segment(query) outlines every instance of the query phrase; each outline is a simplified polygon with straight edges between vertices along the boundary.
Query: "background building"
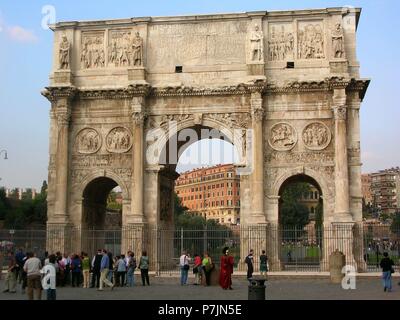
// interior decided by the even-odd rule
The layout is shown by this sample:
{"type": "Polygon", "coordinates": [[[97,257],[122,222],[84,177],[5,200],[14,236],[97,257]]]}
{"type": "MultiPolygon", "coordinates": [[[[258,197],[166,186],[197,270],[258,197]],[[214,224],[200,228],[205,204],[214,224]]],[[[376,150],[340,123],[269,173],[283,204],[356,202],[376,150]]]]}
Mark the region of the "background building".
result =
{"type": "Polygon", "coordinates": [[[379,209],[381,213],[388,214],[392,214],[396,212],[400,206],[400,167],[395,168],[387,169],[371,174],[371,189],[373,206],[379,209]]]}
{"type": "Polygon", "coordinates": [[[361,178],[362,182],[362,194],[366,205],[372,205],[373,201],[372,193],[371,191],[371,187],[372,179],[371,174],[362,174],[361,178]]]}
{"type": "Polygon", "coordinates": [[[203,217],[208,220],[213,219],[222,224],[240,224],[240,177],[236,175],[236,171],[233,164],[224,164],[211,167],[197,169],[182,173],[176,181],[175,191],[182,202],[182,205],[188,208],[190,213],[203,217]]]}

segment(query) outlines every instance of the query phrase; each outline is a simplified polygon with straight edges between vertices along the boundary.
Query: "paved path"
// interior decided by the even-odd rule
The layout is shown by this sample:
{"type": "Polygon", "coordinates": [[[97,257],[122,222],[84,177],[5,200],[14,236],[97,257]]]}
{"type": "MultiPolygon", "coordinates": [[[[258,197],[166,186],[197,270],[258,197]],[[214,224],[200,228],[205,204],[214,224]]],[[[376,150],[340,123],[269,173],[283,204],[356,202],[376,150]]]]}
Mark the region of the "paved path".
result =
{"type": "MultiPolygon", "coordinates": [[[[179,278],[160,278],[150,277],[151,286],[144,287],[140,285],[132,288],[115,288],[112,292],[109,288],[101,292],[94,289],[73,288],[69,287],[57,289],[57,300],[64,300],[165,300],[247,300],[247,282],[242,278],[238,279],[234,277],[233,284],[234,290],[228,291],[223,290],[219,287],[207,287],[191,285],[183,286],[179,286],[179,278]]],[[[394,289],[392,293],[384,293],[380,278],[361,278],[356,281],[356,290],[343,290],[340,284],[331,284],[327,278],[271,278],[267,283],[266,295],[267,299],[274,300],[319,300],[323,299],[334,300],[347,300],[360,299],[364,300],[381,299],[400,300],[400,286],[397,285],[398,279],[394,279],[393,283],[394,289]]],[[[26,294],[21,294],[19,287],[17,293],[0,293],[0,300],[27,300],[26,294]]],[[[4,288],[4,281],[0,281],[0,288],[4,288]]]]}

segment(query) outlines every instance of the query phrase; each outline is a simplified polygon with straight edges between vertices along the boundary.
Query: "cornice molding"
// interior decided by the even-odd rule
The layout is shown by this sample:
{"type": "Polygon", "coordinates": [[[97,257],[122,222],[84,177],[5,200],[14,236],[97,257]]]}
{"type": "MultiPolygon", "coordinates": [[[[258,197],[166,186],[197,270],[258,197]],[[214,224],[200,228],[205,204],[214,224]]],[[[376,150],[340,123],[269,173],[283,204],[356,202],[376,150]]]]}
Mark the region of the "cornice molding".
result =
{"type": "Polygon", "coordinates": [[[53,86],[49,87],[45,87],[45,89],[41,91],[41,94],[48,99],[52,103],[60,99],[66,99],[70,100],[73,99],[78,91],[76,87],[72,86],[53,86]]]}
{"type": "Polygon", "coordinates": [[[135,97],[171,97],[194,96],[216,96],[239,95],[250,95],[256,93],[263,95],[308,93],[309,92],[329,92],[336,89],[346,89],[346,91],[355,91],[359,92],[360,98],[362,100],[368,87],[370,80],[366,79],[352,79],[333,77],[318,81],[295,81],[283,84],[268,83],[264,81],[258,81],[248,84],[243,83],[238,85],[206,88],[204,87],[188,87],[184,86],[166,87],[152,87],[147,84],[128,85],[128,87],[112,88],[78,89],[72,86],[60,86],[46,87],[41,94],[51,101],[54,101],[60,98],[71,98],[75,96],[82,100],[93,99],[131,99],[135,97]]]}

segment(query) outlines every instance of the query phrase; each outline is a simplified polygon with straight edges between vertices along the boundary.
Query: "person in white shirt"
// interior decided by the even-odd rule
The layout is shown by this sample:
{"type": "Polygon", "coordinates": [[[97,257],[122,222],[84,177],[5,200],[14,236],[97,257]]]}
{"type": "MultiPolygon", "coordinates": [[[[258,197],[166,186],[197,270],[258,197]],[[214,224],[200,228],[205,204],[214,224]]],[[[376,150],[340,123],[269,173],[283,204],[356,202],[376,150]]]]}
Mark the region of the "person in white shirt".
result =
{"type": "Polygon", "coordinates": [[[42,286],[45,291],[46,289],[47,295],[47,300],[56,300],[56,259],[55,255],[50,255],[48,259],[49,259],[49,263],[44,266],[41,271],[43,275],[42,282],[42,286]]]}
{"type": "Polygon", "coordinates": [[[25,263],[23,268],[24,270],[27,274],[27,288],[28,298],[29,300],[33,300],[34,296],[33,294],[33,290],[35,290],[37,298],[39,301],[41,298],[41,292],[42,288],[41,283],[41,275],[40,271],[42,266],[41,265],[41,260],[36,257],[35,257],[33,253],[27,253],[27,259],[25,263]]]}
{"type": "Polygon", "coordinates": [[[181,285],[186,285],[187,283],[189,267],[189,263],[191,259],[189,255],[185,253],[187,252],[185,251],[183,251],[181,256],[180,259],[181,278],[181,285]]]}

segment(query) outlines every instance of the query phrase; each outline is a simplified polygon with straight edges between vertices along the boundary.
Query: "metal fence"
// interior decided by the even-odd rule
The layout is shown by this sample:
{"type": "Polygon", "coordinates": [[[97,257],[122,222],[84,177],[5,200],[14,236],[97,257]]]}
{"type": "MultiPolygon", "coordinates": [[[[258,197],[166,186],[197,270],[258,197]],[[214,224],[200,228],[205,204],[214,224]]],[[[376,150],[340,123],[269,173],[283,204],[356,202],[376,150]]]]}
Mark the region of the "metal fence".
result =
{"type": "MultiPolygon", "coordinates": [[[[130,247],[135,249],[136,256],[140,255],[141,250],[147,250],[151,259],[150,268],[160,274],[173,274],[179,272],[179,257],[185,249],[192,257],[196,254],[203,255],[206,251],[217,264],[225,246],[229,247],[235,262],[235,270],[246,270],[244,259],[250,249],[254,249],[255,265],[255,270],[258,271],[258,259],[262,250],[266,249],[271,269],[286,271],[323,271],[329,269],[329,258],[326,253],[335,249],[345,252],[352,252],[358,265],[363,262],[367,272],[380,271],[379,263],[383,256],[383,252],[388,252],[398,268],[400,264],[400,230],[392,232],[389,226],[380,225],[370,226],[365,225],[349,228],[328,227],[323,228],[313,227],[302,228],[273,226],[265,227],[258,227],[234,226],[228,229],[224,228],[180,229],[173,230],[161,229],[146,229],[140,239],[133,236],[129,237],[130,247]],[[279,266],[274,269],[271,265],[274,256],[279,262],[279,266]],[[139,247],[134,244],[140,243],[139,247]]],[[[71,241],[71,245],[78,238],[80,239],[79,251],[86,251],[92,256],[98,248],[104,248],[116,255],[121,253],[123,239],[128,233],[127,229],[109,230],[81,230],[75,227],[64,234],[66,242],[71,241]]],[[[0,230],[0,252],[4,253],[21,248],[25,251],[34,251],[39,256],[44,256],[46,249],[46,241],[58,240],[58,235],[49,233],[45,230],[0,230]]]]}

